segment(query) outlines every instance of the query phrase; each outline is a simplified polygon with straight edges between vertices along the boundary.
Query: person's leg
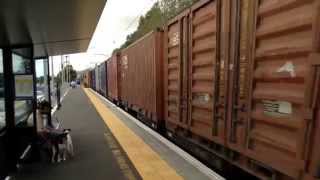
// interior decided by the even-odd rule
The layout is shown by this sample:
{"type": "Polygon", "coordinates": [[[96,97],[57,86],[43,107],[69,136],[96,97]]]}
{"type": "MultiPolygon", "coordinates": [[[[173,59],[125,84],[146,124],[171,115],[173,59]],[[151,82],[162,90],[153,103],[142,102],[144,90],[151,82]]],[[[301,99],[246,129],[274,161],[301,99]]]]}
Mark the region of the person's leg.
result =
{"type": "Polygon", "coordinates": [[[61,161],[60,156],[60,152],[61,154],[59,147],[59,143],[57,143],[56,142],[55,147],[57,151],[56,156],[56,162],[60,162],[61,161]]]}

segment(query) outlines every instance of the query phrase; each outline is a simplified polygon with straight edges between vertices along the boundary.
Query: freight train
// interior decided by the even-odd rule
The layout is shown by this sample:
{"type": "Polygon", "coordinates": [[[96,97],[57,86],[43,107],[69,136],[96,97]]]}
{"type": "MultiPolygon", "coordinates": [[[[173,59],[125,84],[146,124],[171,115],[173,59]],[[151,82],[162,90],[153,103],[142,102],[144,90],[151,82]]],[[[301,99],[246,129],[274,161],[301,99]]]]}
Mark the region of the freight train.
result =
{"type": "Polygon", "coordinates": [[[87,71],[84,83],[126,110],[136,114],[144,123],[164,134],[170,139],[202,160],[223,171],[230,164],[260,179],[289,180],[297,179],[306,180],[320,179],[320,113],[319,109],[320,51],[320,1],[316,0],[200,0],[171,20],[162,28],[149,33],[128,47],[114,54],[103,64],[100,70],[87,71]]]}

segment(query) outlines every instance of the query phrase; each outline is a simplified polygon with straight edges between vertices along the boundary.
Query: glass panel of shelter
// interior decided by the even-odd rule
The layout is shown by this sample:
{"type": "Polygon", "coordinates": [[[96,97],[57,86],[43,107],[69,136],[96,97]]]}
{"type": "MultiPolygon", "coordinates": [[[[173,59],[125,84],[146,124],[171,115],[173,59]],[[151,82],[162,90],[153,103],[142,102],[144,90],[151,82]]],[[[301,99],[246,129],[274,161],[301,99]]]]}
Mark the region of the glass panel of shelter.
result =
{"type": "Polygon", "coordinates": [[[49,67],[48,58],[42,58],[40,59],[36,59],[35,63],[36,71],[36,86],[37,100],[40,101],[45,100],[49,102],[50,101],[49,88],[50,90],[49,81],[49,67]]]}
{"type": "MultiPolygon", "coordinates": [[[[35,59],[35,63],[36,83],[36,92],[37,102],[45,101],[49,102],[50,105],[51,103],[50,81],[49,66],[49,61],[48,57],[44,57],[44,58],[35,59]]],[[[43,115],[45,120],[44,125],[52,125],[51,118],[51,113],[43,115]]]]}
{"type": "Polygon", "coordinates": [[[12,49],[12,71],[14,78],[15,99],[14,102],[14,122],[16,127],[35,127],[35,110],[36,106],[35,85],[35,74],[32,48],[21,48],[17,49],[12,49]]]}

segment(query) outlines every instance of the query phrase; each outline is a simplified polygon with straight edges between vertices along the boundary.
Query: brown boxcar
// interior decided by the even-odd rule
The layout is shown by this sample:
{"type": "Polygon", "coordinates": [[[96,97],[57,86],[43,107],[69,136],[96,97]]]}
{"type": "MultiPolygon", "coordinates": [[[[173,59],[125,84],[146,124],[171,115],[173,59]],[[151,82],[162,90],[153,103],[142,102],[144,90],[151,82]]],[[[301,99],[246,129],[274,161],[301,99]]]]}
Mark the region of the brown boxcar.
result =
{"type": "Polygon", "coordinates": [[[168,130],[173,137],[182,137],[211,150],[214,154],[260,178],[287,179],[314,179],[320,175],[320,158],[319,145],[315,142],[319,135],[318,98],[320,50],[320,1],[314,0],[287,0],[281,1],[263,0],[259,1],[255,0],[201,0],[166,24],[164,40],[165,44],[164,73],[164,114],[168,130]]]}
{"type": "Polygon", "coordinates": [[[165,36],[165,115],[167,122],[167,127],[172,130],[175,129],[189,130],[196,136],[210,140],[220,144],[225,144],[225,113],[224,109],[226,104],[224,63],[225,59],[220,59],[220,48],[219,41],[222,36],[221,30],[224,30],[220,26],[221,10],[220,1],[210,1],[200,1],[168,23],[166,27],[165,36]]]}
{"type": "Polygon", "coordinates": [[[239,38],[238,54],[231,63],[237,68],[229,70],[231,76],[230,80],[229,113],[229,126],[230,142],[237,145],[240,152],[244,150],[245,154],[259,163],[251,163],[256,166],[261,165],[270,170],[269,174],[283,180],[287,176],[293,179],[300,179],[311,174],[308,165],[310,158],[309,149],[317,144],[309,144],[316,132],[312,132],[319,120],[315,113],[319,77],[317,65],[320,60],[318,54],[320,50],[319,32],[320,22],[320,1],[316,0],[297,1],[299,0],[271,1],[254,1],[242,6],[243,24],[239,38]]]}
{"type": "Polygon", "coordinates": [[[99,90],[102,96],[103,95],[105,98],[107,95],[107,73],[106,75],[107,71],[106,66],[107,66],[106,62],[103,62],[99,65],[98,70],[99,76],[99,80],[100,86],[99,84],[100,89],[99,90]]]}
{"type": "Polygon", "coordinates": [[[89,82],[90,78],[89,80],[90,77],[89,72],[89,70],[85,71],[82,75],[82,85],[86,88],[88,88],[90,83],[89,82]]]}
{"type": "Polygon", "coordinates": [[[92,80],[93,82],[92,78],[92,74],[91,70],[88,70],[86,74],[87,78],[87,88],[92,88],[92,80]]]}
{"type": "Polygon", "coordinates": [[[187,63],[189,58],[188,51],[188,42],[189,20],[188,22],[189,14],[189,9],[179,15],[175,18],[171,20],[165,28],[164,35],[164,117],[166,121],[166,128],[170,130],[177,129],[178,126],[186,130],[188,126],[187,115],[187,110],[188,98],[187,93],[188,81],[188,65],[187,63]]]}
{"type": "Polygon", "coordinates": [[[138,40],[133,44],[121,51],[121,101],[124,106],[137,112],[144,117],[143,120],[154,128],[159,128],[164,119],[162,117],[163,113],[163,106],[162,102],[163,98],[163,71],[163,55],[163,31],[159,30],[151,32],[138,40]]]}
{"type": "Polygon", "coordinates": [[[121,94],[121,87],[120,64],[120,54],[117,52],[116,54],[115,52],[109,60],[107,60],[107,76],[108,94],[108,98],[118,104],[121,99],[120,92],[121,94]]]}

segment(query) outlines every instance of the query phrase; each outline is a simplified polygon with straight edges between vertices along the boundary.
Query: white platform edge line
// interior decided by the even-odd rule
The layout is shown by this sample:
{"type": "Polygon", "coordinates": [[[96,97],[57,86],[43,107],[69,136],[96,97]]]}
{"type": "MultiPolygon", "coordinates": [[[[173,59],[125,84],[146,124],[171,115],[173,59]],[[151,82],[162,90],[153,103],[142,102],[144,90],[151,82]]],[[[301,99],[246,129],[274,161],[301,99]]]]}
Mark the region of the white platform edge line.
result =
{"type": "Polygon", "coordinates": [[[175,152],[184,159],[196,168],[201,172],[211,179],[216,180],[225,180],[225,178],[224,178],[212,170],[195,158],[193,157],[182,149],[163,137],[156,132],[152,129],[145,125],[141,122],[120,108],[115,105],[107,99],[95,91],[90,88],[88,89],[93,92],[109,104],[117,108],[117,110],[124,114],[125,115],[136,124],[143,129],[160,141],[164,144],[169,148],[175,152]]]}

